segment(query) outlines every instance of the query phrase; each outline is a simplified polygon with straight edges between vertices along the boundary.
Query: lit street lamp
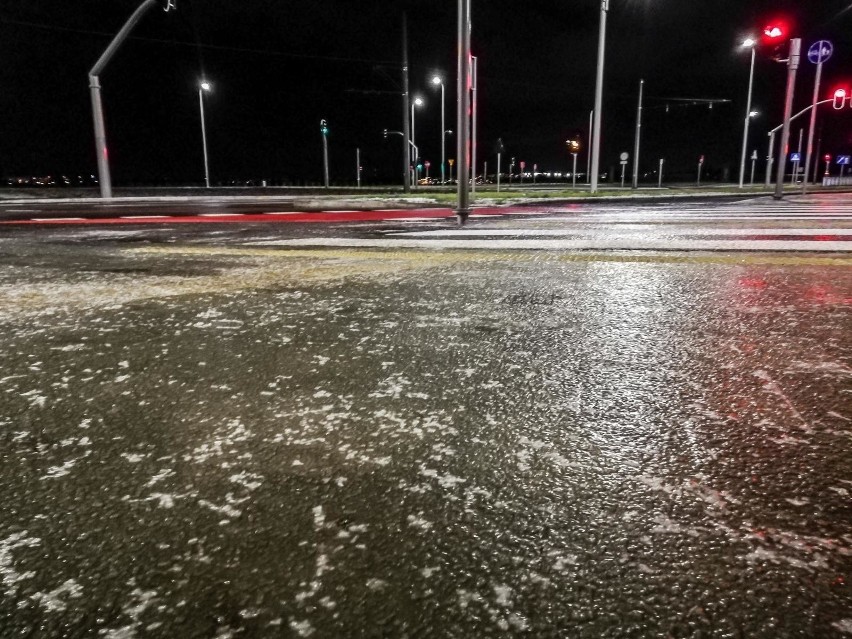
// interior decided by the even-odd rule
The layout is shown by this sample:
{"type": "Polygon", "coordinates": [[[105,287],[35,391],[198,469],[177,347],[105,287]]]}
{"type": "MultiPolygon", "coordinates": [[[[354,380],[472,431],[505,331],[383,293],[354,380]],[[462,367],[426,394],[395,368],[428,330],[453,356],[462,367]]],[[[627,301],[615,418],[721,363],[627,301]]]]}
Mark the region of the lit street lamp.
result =
{"type": "Polygon", "coordinates": [[[441,179],[442,185],[445,181],[445,165],[446,161],[445,144],[446,140],[445,115],[445,93],[444,84],[442,78],[436,75],[432,80],[433,85],[440,85],[441,91],[441,128],[442,132],[441,149],[441,179]]]}
{"type": "Polygon", "coordinates": [[[751,50],[751,58],[749,80],[747,102],[742,144],[740,169],[739,178],[739,187],[743,188],[744,184],[745,166],[748,138],[749,121],[752,116],[751,103],[752,97],[754,70],[756,40],[749,38],[742,43],[742,47],[749,47],[751,50]]]}
{"type": "Polygon", "coordinates": [[[213,90],[211,85],[207,80],[202,80],[199,85],[199,89],[198,93],[199,97],[200,114],[203,150],[204,162],[205,182],[206,188],[210,188],[208,156],[206,132],[206,127],[204,105],[204,93],[213,90]]]}
{"type": "MultiPolygon", "coordinates": [[[[413,149],[417,149],[415,141],[415,107],[420,107],[425,103],[421,97],[415,97],[411,105],[411,145],[413,149]]],[[[413,159],[413,163],[416,164],[418,159],[417,154],[413,159]]],[[[415,174],[415,186],[416,184],[416,172],[415,174]]]]}

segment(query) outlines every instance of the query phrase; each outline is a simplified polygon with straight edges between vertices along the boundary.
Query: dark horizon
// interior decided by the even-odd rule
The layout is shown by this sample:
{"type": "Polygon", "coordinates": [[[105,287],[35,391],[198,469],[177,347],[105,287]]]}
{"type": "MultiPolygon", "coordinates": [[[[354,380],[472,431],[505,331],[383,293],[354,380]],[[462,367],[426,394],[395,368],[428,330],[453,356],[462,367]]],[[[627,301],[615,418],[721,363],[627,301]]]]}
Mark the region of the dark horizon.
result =
{"type": "MultiPolygon", "coordinates": [[[[408,12],[412,94],[422,94],[427,104],[417,113],[416,139],[435,176],[440,173],[440,91],[429,83],[434,72],[445,76],[447,128],[455,129],[455,3],[375,2],[364,8],[330,0],[309,2],[178,0],[177,12],[150,11],[104,72],[102,82],[112,172],[116,185],[139,183],[201,183],[203,176],[197,86],[202,75],[214,84],[206,106],[212,180],[320,181],[323,177],[319,119],[328,119],[332,181],[355,182],[355,148],[360,148],[365,181],[395,181],[399,172],[401,137],[382,138],[382,129],[401,129],[402,109],[399,87],[402,12],[408,12]]],[[[828,0],[806,10],[793,2],[719,2],[714,6],[685,6],[672,0],[612,0],[609,17],[601,170],[617,165],[620,151],[632,153],[638,82],[645,79],[646,108],[643,119],[641,172],[653,170],[663,156],[671,173],[693,171],[699,155],[705,155],[707,170],[736,179],[748,80],[748,52],[736,50],[738,42],[777,15],[787,15],[806,49],[814,39],[832,39],[836,54],[823,68],[823,98],[838,86],[852,87],[852,13],[847,0],[828,0]],[[710,108],[674,98],[731,100],[710,108]]],[[[598,30],[598,2],[589,0],[571,8],[552,0],[520,5],[499,0],[473,4],[473,50],[479,61],[479,170],[486,159],[493,173],[493,144],[501,137],[510,156],[546,171],[568,171],[571,162],[563,140],[577,134],[585,141],[593,98],[598,30]]],[[[138,5],[139,0],[81,1],[71,7],[56,0],[36,0],[0,11],[0,113],[0,176],[96,173],[87,73],[115,33],[138,5]]],[[[758,176],[763,174],[767,130],[781,122],[786,67],[757,53],[753,107],[762,114],[752,123],[749,150],[758,150],[758,176]]],[[[852,107],[838,113],[827,106],[820,110],[821,154],[852,151],[852,107]]],[[[796,111],[810,103],[815,66],[803,59],[796,88],[796,111]]],[[[807,128],[806,116],[791,128],[791,149],[797,145],[799,128],[807,128]]],[[[455,142],[449,141],[446,156],[455,157],[455,142]]],[[[577,167],[585,171],[585,148],[577,167]]]]}

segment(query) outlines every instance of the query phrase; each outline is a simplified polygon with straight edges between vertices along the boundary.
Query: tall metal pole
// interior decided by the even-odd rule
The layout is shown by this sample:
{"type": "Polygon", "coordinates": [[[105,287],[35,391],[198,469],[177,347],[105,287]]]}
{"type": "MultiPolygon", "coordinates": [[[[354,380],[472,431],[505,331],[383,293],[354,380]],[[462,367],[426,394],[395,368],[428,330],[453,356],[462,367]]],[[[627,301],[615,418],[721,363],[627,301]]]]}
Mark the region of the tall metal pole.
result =
{"type": "Polygon", "coordinates": [[[460,226],[465,223],[470,213],[470,187],[469,183],[470,169],[470,89],[471,85],[470,66],[471,9],[470,0],[458,0],[458,50],[457,73],[457,127],[458,133],[457,144],[458,180],[456,213],[460,226]]]}
{"type": "Polygon", "coordinates": [[[402,37],[403,59],[402,72],[403,94],[402,106],[403,108],[403,172],[404,180],[403,187],[405,193],[410,193],[411,189],[411,133],[409,115],[409,105],[410,101],[409,86],[408,36],[407,23],[407,15],[403,11],[402,20],[402,37]]]}
{"type": "Polygon", "coordinates": [[[472,73],[471,82],[472,119],[471,148],[471,160],[472,174],[471,193],[475,195],[476,189],[477,163],[477,104],[478,95],[477,91],[478,85],[478,70],[477,63],[478,61],[476,56],[471,56],[472,73]]]}
{"type": "Polygon", "coordinates": [[[445,177],[446,151],[446,139],[445,116],[445,88],[443,80],[441,82],[441,159],[441,180],[443,185],[446,182],[445,177]]]}
{"type": "Polygon", "coordinates": [[[360,148],[356,148],[356,165],[357,187],[360,188],[361,186],[361,169],[360,152],[360,148]]]}
{"type": "Polygon", "coordinates": [[[572,153],[573,158],[572,179],[572,189],[576,189],[576,173],[577,157],[577,153],[572,153]]]}
{"type": "Polygon", "coordinates": [[[769,189],[771,182],[771,175],[773,167],[773,157],[776,131],[772,130],[769,134],[769,138],[767,158],[767,166],[765,178],[765,189],[769,189]]]}
{"type": "Polygon", "coordinates": [[[327,141],[328,136],[325,134],[322,135],[323,145],[324,174],[324,185],[327,190],[330,186],[329,175],[328,143],[327,141]]]}
{"type": "Polygon", "coordinates": [[[204,89],[199,87],[199,100],[203,151],[204,161],[205,183],[206,188],[210,188],[209,166],[208,159],[208,152],[206,132],[206,126],[204,105],[204,101],[203,97],[204,89]]]}
{"type": "Polygon", "coordinates": [[[637,117],[635,134],[634,155],[632,182],[632,189],[638,189],[639,165],[640,144],[641,134],[641,128],[643,104],[643,98],[644,80],[640,78],[639,95],[639,99],[637,111],[637,117]]]}
{"type": "Polygon", "coordinates": [[[751,44],[751,60],[746,110],[745,114],[741,155],[739,179],[739,188],[744,188],[744,183],[745,166],[748,138],[748,133],[751,116],[751,106],[753,86],[753,82],[755,58],[755,43],[751,44]]]}
{"type": "Polygon", "coordinates": [[[130,32],[141,19],[144,13],[156,4],[158,0],[144,0],[124,25],[92,68],[88,75],[93,115],[95,142],[101,198],[112,198],[112,189],[108,151],[99,77],[101,73],[130,32]]]}
{"type": "Polygon", "coordinates": [[[790,50],[788,62],[788,73],[783,127],[779,153],[779,160],[776,175],[775,191],[773,195],[774,199],[779,200],[783,198],[784,180],[784,174],[786,163],[786,157],[789,141],[790,125],[795,87],[795,80],[800,61],[801,39],[795,38],[790,41],[790,50]]]}
{"type": "Polygon", "coordinates": [[[801,160],[801,156],[803,135],[803,129],[800,128],[798,145],[797,150],[797,155],[800,159],[795,161],[791,184],[795,186],[799,171],[801,160]]]}
{"type": "Polygon", "coordinates": [[[609,4],[609,0],[601,0],[600,11],[600,20],[596,78],[593,134],[591,179],[590,184],[590,192],[595,194],[598,190],[598,183],[600,160],[600,140],[603,84],[605,53],[606,22],[609,4]]]}
{"type": "Polygon", "coordinates": [[[589,134],[589,140],[588,138],[586,157],[587,155],[587,162],[586,183],[590,185],[591,173],[591,156],[593,133],[593,120],[594,110],[591,110],[589,116],[589,126],[588,130],[589,134]]]}
{"type": "MultiPolygon", "coordinates": [[[[817,64],[812,103],[813,107],[811,111],[808,137],[805,160],[805,169],[802,187],[802,194],[807,193],[807,187],[810,174],[810,167],[812,163],[813,142],[815,129],[816,117],[816,105],[818,101],[821,78],[822,66],[822,57],[821,55],[817,64]]],[[[816,167],[813,172],[816,173],[816,167]]]]}

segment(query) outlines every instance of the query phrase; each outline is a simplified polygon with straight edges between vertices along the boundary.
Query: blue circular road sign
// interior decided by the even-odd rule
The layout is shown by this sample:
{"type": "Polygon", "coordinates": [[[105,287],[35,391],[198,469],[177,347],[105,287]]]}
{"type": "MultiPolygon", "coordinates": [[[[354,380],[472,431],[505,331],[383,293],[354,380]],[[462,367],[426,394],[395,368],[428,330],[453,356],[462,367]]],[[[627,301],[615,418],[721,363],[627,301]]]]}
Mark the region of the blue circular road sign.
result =
{"type": "Polygon", "coordinates": [[[811,63],[818,64],[827,61],[831,56],[833,52],[833,46],[831,42],[826,40],[820,40],[811,45],[808,51],[808,58],[811,63]]]}

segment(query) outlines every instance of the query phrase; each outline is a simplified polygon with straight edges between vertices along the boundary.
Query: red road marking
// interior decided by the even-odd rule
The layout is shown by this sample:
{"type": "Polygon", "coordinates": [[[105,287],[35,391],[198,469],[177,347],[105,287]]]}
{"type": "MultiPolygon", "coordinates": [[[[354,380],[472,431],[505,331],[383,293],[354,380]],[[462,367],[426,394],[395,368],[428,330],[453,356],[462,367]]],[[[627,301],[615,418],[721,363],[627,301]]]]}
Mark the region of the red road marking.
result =
{"type": "MultiPolygon", "coordinates": [[[[430,208],[428,209],[405,209],[397,210],[334,212],[294,212],[241,214],[209,216],[172,216],[166,217],[153,215],[149,217],[135,216],[130,220],[126,217],[106,218],[87,218],[75,219],[67,218],[28,220],[14,220],[0,221],[3,225],[96,225],[161,224],[166,223],[173,224],[207,224],[245,222],[317,223],[372,221],[380,221],[389,219],[430,218],[438,219],[454,217],[453,211],[448,208],[430,208]]],[[[474,211],[479,215],[504,215],[512,211],[505,208],[481,208],[474,211]]]]}

